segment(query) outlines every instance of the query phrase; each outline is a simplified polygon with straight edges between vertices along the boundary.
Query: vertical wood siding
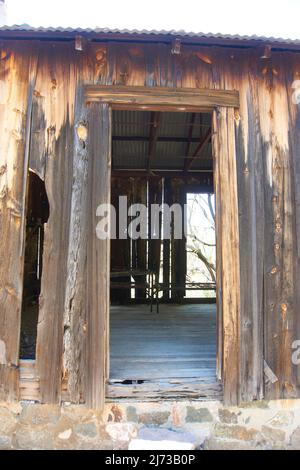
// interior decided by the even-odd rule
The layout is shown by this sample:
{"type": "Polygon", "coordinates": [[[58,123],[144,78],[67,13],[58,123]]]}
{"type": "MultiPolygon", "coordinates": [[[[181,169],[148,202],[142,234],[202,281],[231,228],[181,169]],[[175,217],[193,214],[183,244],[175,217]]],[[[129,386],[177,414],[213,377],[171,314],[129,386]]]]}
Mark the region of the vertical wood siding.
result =
{"type": "Polygon", "coordinates": [[[19,43],[10,48],[1,43],[0,48],[0,192],[0,337],[0,400],[12,400],[18,398],[18,372],[20,325],[22,301],[24,258],[25,215],[29,143],[28,128],[31,117],[33,92],[36,75],[36,58],[31,45],[25,52],[19,43]]]}
{"type": "Polygon", "coordinates": [[[88,44],[84,52],[74,51],[72,44],[41,44],[30,60],[29,45],[6,43],[0,62],[1,79],[0,127],[1,239],[8,242],[1,245],[0,286],[1,325],[0,334],[0,357],[1,391],[7,396],[15,396],[18,359],[19,330],[22,292],[22,252],[25,239],[21,227],[24,222],[24,186],[26,182],[26,123],[27,109],[31,109],[30,79],[36,60],[37,74],[33,97],[30,143],[30,166],[45,180],[50,206],[50,214],[45,233],[44,265],[38,333],[37,358],[43,401],[59,401],[62,376],[67,378],[72,401],[93,401],[97,392],[95,383],[89,391],[92,370],[87,369],[87,350],[92,355],[89,332],[89,316],[86,301],[86,262],[88,250],[86,209],[90,196],[87,187],[89,151],[76,134],[77,125],[87,121],[89,110],[85,107],[82,88],[84,84],[102,84],[229,89],[237,89],[240,95],[240,108],[234,112],[234,124],[240,252],[240,363],[238,394],[240,400],[299,396],[300,375],[299,366],[292,364],[293,342],[300,338],[300,317],[298,311],[300,299],[300,127],[299,106],[292,102],[292,82],[300,77],[300,54],[272,52],[272,59],[261,60],[257,51],[212,47],[184,46],[180,56],[170,54],[170,46],[163,44],[88,44]],[[264,359],[278,380],[272,382],[263,373],[264,359]]]}

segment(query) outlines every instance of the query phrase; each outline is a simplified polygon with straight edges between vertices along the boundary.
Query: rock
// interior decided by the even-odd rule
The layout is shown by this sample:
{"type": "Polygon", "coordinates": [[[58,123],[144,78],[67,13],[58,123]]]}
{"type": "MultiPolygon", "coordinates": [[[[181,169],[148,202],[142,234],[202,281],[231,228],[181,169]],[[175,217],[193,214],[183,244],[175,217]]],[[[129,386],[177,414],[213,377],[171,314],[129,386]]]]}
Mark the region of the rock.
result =
{"type": "Polygon", "coordinates": [[[256,450],[256,446],[255,443],[248,442],[231,439],[226,439],[213,437],[205,441],[203,448],[205,450],[256,450]]]}
{"type": "Polygon", "coordinates": [[[0,450],[8,450],[12,449],[12,439],[8,436],[1,436],[0,434],[0,450]]]}
{"type": "Polygon", "coordinates": [[[269,402],[264,400],[260,400],[262,401],[256,401],[241,403],[239,404],[239,408],[250,408],[269,409],[269,402]]]}
{"type": "Polygon", "coordinates": [[[219,418],[222,423],[229,424],[237,424],[238,420],[238,416],[236,413],[229,410],[225,408],[223,410],[222,408],[218,410],[218,412],[219,418]]]}
{"type": "Polygon", "coordinates": [[[197,409],[196,408],[192,406],[188,406],[187,408],[186,421],[187,423],[208,422],[212,422],[213,418],[210,412],[207,408],[203,408],[197,409]]]}
{"type": "Polygon", "coordinates": [[[144,413],[139,415],[138,418],[138,422],[148,425],[161,425],[165,424],[168,420],[170,416],[170,411],[165,411],[167,412],[160,412],[144,413]]]}
{"type": "Polygon", "coordinates": [[[293,422],[294,416],[294,412],[285,410],[281,410],[267,423],[271,425],[269,426],[276,427],[285,427],[291,425],[293,422]]]}
{"type": "Polygon", "coordinates": [[[227,439],[233,439],[245,441],[252,441],[256,440],[259,436],[258,431],[252,428],[248,428],[243,426],[237,425],[216,424],[214,431],[215,436],[227,439]]]}
{"type": "Polygon", "coordinates": [[[130,441],[131,439],[136,437],[137,433],[137,426],[132,423],[110,423],[106,425],[106,431],[111,438],[115,441],[130,441]]]}
{"type": "Polygon", "coordinates": [[[128,406],[126,410],[126,413],[127,421],[137,423],[138,421],[138,417],[136,408],[133,406],[128,406]]]}
{"type": "Polygon", "coordinates": [[[178,427],[182,427],[185,423],[186,414],[186,410],[185,406],[181,405],[181,403],[174,403],[171,409],[171,421],[173,426],[178,427]]]}
{"type": "Polygon", "coordinates": [[[285,433],[284,431],[279,429],[275,429],[271,427],[267,426],[263,425],[265,426],[262,426],[262,433],[266,440],[270,442],[272,444],[281,443],[285,441],[285,433]]]}
{"type": "Polygon", "coordinates": [[[114,404],[111,409],[111,412],[113,417],[113,421],[116,422],[121,422],[123,417],[123,414],[121,408],[114,404]]]}
{"type": "Polygon", "coordinates": [[[43,424],[47,425],[55,423],[60,419],[61,412],[61,408],[57,405],[43,405],[36,404],[32,405],[28,405],[24,406],[22,412],[20,416],[20,422],[23,424],[44,425],[43,424]]]}
{"type": "Polygon", "coordinates": [[[89,409],[88,409],[83,405],[71,405],[67,406],[63,406],[62,409],[62,417],[66,417],[67,418],[75,423],[83,422],[88,421],[95,419],[99,419],[100,421],[101,415],[102,414],[95,410],[89,409]]]}
{"type": "Polygon", "coordinates": [[[70,428],[58,434],[58,438],[63,440],[67,440],[71,437],[72,433],[72,429],[70,428]]]}
{"type": "Polygon", "coordinates": [[[292,449],[296,450],[300,450],[300,427],[297,427],[293,432],[290,439],[290,445],[292,449]]]}
{"type": "MultiPolygon", "coordinates": [[[[77,444],[76,445],[76,450],[116,450],[116,446],[115,448],[111,440],[94,440],[90,441],[83,440],[79,440],[77,444]]],[[[125,447],[123,443],[123,450],[127,449],[127,445],[126,443],[125,447]]]]}
{"type": "Polygon", "coordinates": [[[150,428],[144,427],[139,431],[136,439],[131,440],[128,449],[131,450],[196,450],[196,439],[191,433],[175,431],[162,428],[150,428]]]}
{"type": "Polygon", "coordinates": [[[86,422],[88,423],[83,423],[79,424],[74,427],[74,430],[76,433],[86,437],[93,438],[94,438],[98,435],[98,431],[95,423],[93,422],[86,422]]]}
{"type": "Polygon", "coordinates": [[[54,442],[53,435],[45,428],[38,426],[34,427],[26,426],[20,426],[16,432],[15,439],[15,443],[14,447],[25,450],[50,450],[54,448],[54,442]]]}
{"type": "Polygon", "coordinates": [[[16,417],[12,411],[5,407],[1,407],[0,410],[0,435],[3,436],[11,434],[15,430],[17,423],[18,422],[16,417]]]}

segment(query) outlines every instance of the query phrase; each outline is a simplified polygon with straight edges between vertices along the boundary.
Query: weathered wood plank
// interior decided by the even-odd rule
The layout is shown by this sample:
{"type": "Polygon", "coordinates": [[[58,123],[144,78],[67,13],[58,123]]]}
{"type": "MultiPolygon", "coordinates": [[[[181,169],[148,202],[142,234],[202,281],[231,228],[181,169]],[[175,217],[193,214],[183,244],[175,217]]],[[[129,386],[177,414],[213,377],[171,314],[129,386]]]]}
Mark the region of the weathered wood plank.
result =
{"type": "Polygon", "coordinates": [[[119,399],[137,399],[145,401],[164,400],[188,399],[205,400],[222,400],[222,385],[216,382],[206,383],[193,383],[191,384],[185,383],[181,385],[164,382],[158,383],[150,383],[148,382],[143,384],[126,385],[108,384],[106,387],[106,396],[108,400],[119,399]]]}
{"type": "Polygon", "coordinates": [[[83,89],[80,82],[77,82],[74,121],[74,151],[71,206],[67,268],[66,289],[64,307],[63,365],[63,376],[67,383],[68,390],[71,401],[77,403],[85,396],[85,387],[86,355],[85,345],[86,339],[86,310],[85,306],[86,288],[86,247],[88,235],[87,230],[87,189],[88,167],[87,130],[87,110],[84,102],[83,89]]]}
{"type": "Polygon", "coordinates": [[[237,91],[208,89],[176,88],[149,87],[127,86],[95,86],[91,85],[86,87],[86,99],[89,101],[98,101],[104,103],[143,105],[161,105],[183,107],[187,106],[196,108],[222,106],[235,107],[239,107],[239,95],[237,91]]]}
{"type": "MultiPolygon", "coordinates": [[[[263,392],[263,295],[264,284],[263,279],[264,255],[264,177],[257,91],[257,68],[258,64],[257,55],[252,51],[248,51],[247,55],[240,51],[234,50],[221,51],[215,48],[212,58],[213,62],[213,74],[216,88],[239,89],[240,99],[240,106],[235,112],[235,135],[239,212],[240,266],[240,285],[241,307],[240,330],[241,337],[240,378],[240,401],[249,401],[262,398],[263,392]]],[[[223,334],[223,327],[219,324],[220,338],[223,334]]]]}
{"type": "Polygon", "coordinates": [[[0,251],[0,400],[13,400],[18,398],[18,376],[19,346],[23,281],[25,240],[26,200],[29,151],[30,122],[32,107],[32,100],[34,85],[36,77],[36,60],[30,46],[26,51],[19,45],[14,45],[13,50],[8,47],[1,47],[0,75],[1,83],[0,110],[0,233],[1,238],[0,251]]]}
{"type": "Polygon", "coordinates": [[[69,243],[69,224],[71,209],[71,198],[73,155],[73,130],[75,87],[75,67],[73,62],[70,48],[65,48],[57,54],[45,45],[45,51],[41,50],[38,73],[37,86],[37,92],[44,97],[44,114],[47,125],[45,183],[50,212],[48,221],[45,225],[44,236],[43,267],[39,308],[39,315],[36,354],[36,364],[40,385],[41,401],[49,403],[60,402],[61,396],[63,338],[63,319],[66,289],[68,247],[69,243]],[[69,62],[69,72],[66,73],[64,63],[69,62]]]}
{"type": "MultiPolygon", "coordinates": [[[[45,177],[46,155],[46,139],[47,133],[45,115],[45,102],[44,104],[45,97],[43,96],[35,89],[33,99],[31,122],[30,142],[30,146],[29,165],[30,170],[37,174],[43,181],[45,177]]],[[[39,87],[39,83],[37,83],[37,87],[39,87]]]]}
{"type": "MultiPolygon", "coordinates": [[[[216,244],[216,292],[217,314],[217,332],[216,330],[217,344],[216,371],[218,379],[221,380],[223,376],[223,317],[222,294],[222,259],[221,214],[221,201],[220,170],[220,166],[217,162],[218,154],[218,143],[214,141],[215,136],[212,136],[214,175],[215,212],[215,222],[216,244]]],[[[216,123],[217,116],[214,112],[213,119],[213,124],[212,122],[213,129],[217,129],[217,121],[216,123]]]]}
{"type": "MultiPolygon", "coordinates": [[[[68,396],[71,401],[76,403],[84,401],[86,397],[87,378],[86,374],[88,361],[87,352],[87,307],[86,303],[87,273],[87,246],[89,234],[88,219],[89,188],[87,184],[88,180],[89,150],[87,143],[88,133],[88,109],[85,102],[84,83],[112,83],[113,79],[111,75],[114,69],[114,56],[106,45],[98,44],[87,44],[87,49],[85,54],[78,53],[76,57],[76,90],[74,120],[74,146],[71,209],[67,269],[65,303],[64,307],[63,364],[63,378],[68,396]],[[110,61],[106,60],[108,52],[110,53],[110,61]]],[[[108,366],[108,354],[107,356],[107,368],[108,366]]]]}
{"type": "MultiPolygon", "coordinates": [[[[285,64],[287,98],[289,107],[289,136],[290,158],[291,184],[292,214],[294,214],[294,230],[293,234],[294,240],[293,271],[294,269],[294,288],[293,303],[290,307],[293,312],[293,329],[291,333],[292,349],[294,354],[295,346],[294,342],[300,338],[300,318],[297,307],[300,303],[300,209],[300,160],[299,156],[300,152],[300,123],[299,82],[298,82],[300,70],[300,62],[298,56],[291,54],[287,54],[285,64]],[[298,99],[295,98],[298,93],[298,99]]],[[[300,395],[300,368],[298,364],[293,364],[294,380],[298,398],[300,395]]]]}
{"type": "Polygon", "coordinates": [[[97,222],[96,211],[100,204],[110,203],[111,141],[111,112],[109,105],[93,103],[88,110],[88,170],[88,222],[87,269],[87,293],[86,298],[87,320],[87,349],[86,356],[88,360],[86,366],[86,402],[89,407],[100,408],[104,405],[105,391],[105,383],[107,371],[106,358],[109,353],[108,336],[109,301],[110,239],[101,240],[96,237],[96,226],[97,222]]]}
{"type": "MultiPolygon", "coordinates": [[[[219,187],[215,188],[220,191],[221,198],[217,220],[221,226],[217,228],[222,248],[221,254],[222,278],[222,309],[223,331],[223,372],[224,402],[233,404],[239,402],[240,354],[240,289],[239,234],[238,213],[236,158],[234,126],[234,108],[220,108],[214,113],[213,126],[213,139],[214,157],[218,166],[219,187]]],[[[220,195],[216,194],[217,201],[220,195]]]]}

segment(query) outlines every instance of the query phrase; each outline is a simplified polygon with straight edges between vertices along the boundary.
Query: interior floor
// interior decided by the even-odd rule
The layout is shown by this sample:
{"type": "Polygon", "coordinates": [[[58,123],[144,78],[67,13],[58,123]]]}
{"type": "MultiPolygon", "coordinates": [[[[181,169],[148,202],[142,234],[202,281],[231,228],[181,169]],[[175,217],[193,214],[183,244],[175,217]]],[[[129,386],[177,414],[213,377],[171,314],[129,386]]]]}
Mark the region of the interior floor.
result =
{"type": "Polygon", "coordinates": [[[151,312],[148,305],[117,306],[111,306],[110,323],[110,382],[151,381],[169,380],[171,382],[178,380],[188,381],[200,378],[208,382],[216,382],[216,304],[187,304],[179,305],[161,304],[159,314],[151,312]]]}

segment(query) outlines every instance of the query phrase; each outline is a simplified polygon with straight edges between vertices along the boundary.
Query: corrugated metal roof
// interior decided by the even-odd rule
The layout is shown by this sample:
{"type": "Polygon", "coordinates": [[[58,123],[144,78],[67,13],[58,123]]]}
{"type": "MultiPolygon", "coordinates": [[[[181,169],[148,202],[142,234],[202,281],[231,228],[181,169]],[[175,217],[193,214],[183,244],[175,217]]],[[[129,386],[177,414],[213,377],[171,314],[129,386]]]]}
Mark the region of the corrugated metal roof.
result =
{"type": "MultiPolygon", "coordinates": [[[[191,123],[191,113],[181,113],[163,112],[160,117],[157,132],[157,140],[154,154],[151,159],[150,164],[150,168],[154,169],[169,170],[183,170],[186,159],[192,156],[211,125],[211,116],[203,113],[194,115],[192,137],[195,141],[188,145],[191,123]],[[188,147],[189,151],[187,156],[188,147]]],[[[123,111],[113,110],[112,151],[112,161],[114,170],[125,169],[147,170],[148,166],[150,129],[152,121],[152,114],[148,111],[123,111]]],[[[207,143],[199,155],[193,162],[191,169],[196,170],[212,168],[212,157],[211,144],[207,143]]]]}
{"type": "Polygon", "coordinates": [[[256,35],[243,35],[235,34],[192,32],[187,32],[183,30],[147,30],[143,29],[139,30],[135,29],[118,29],[102,28],[98,27],[94,28],[54,27],[35,27],[25,24],[20,25],[4,26],[0,26],[0,32],[7,33],[30,33],[46,35],[48,34],[71,35],[81,34],[84,35],[120,35],[120,39],[123,36],[139,36],[176,37],[199,40],[218,40],[232,42],[253,42],[270,43],[279,45],[300,46],[300,39],[281,38],[260,36],[256,35]]]}

